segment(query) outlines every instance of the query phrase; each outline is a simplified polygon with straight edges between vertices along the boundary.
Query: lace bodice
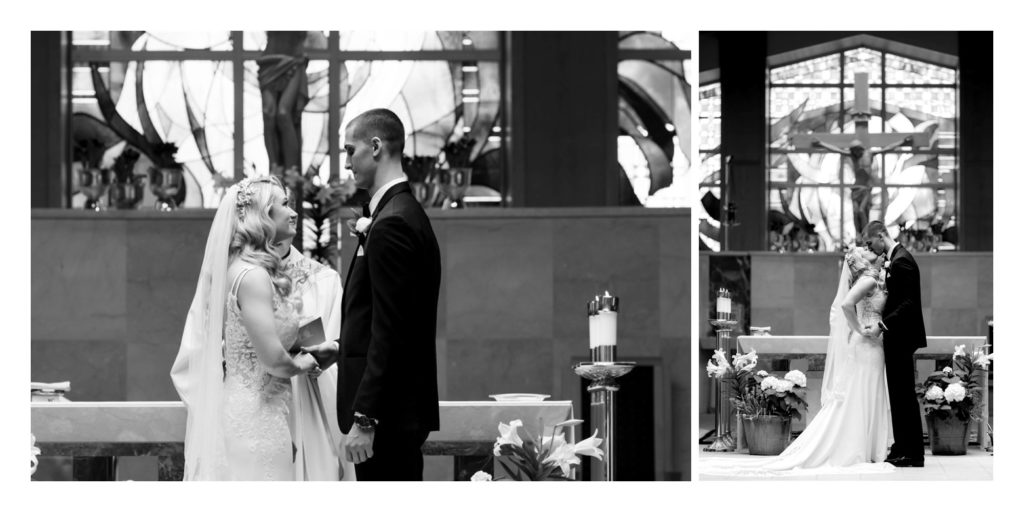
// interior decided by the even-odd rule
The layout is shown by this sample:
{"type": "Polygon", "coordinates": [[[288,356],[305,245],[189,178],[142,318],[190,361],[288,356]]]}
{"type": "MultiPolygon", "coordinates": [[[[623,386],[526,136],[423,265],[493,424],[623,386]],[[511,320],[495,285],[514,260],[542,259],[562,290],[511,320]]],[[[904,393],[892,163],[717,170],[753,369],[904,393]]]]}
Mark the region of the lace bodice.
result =
{"type": "MultiPolygon", "coordinates": [[[[224,351],[226,367],[222,414],[226,449],[225,478],[232,480],[288,480],[294,478],[293,445],[288,420],[292,395],[291,379],[272,376],[259,361],[251,339],[242,323],[237,298],[237,286],[250,267],[241,270],[228,294],[225,319],[224,351]]],[[[278,299],[276,293],[273,300],[275,328],[282,344],[287,348],[293,346],[297,338],[299,320],[290,301],[278,299]]]]}
{"type": "MultiPolygon", "coordinates": [[[[857,305],[858,318],[862,325],[875,324],[883,317],[883,311],[887,297],[887,293],[882,285],[876,283],[876,286],[857,305]]],[[[873,279],[875,278],[864,276],[859,279],[873,279]]]]}
{"type": "MultiPolygon", "coordinates": [[[[258,360],[255,350],[246,330],[242,323],[236,293],[237,286],[229,291],[225,327],[225,347],[226,377],[237,379],[246,387],[254,391],[269,393],[278,393],[290,391],[290,380],[273,376],[267,372],[258,360]]],[[[298,316],[289,302],[281,300],[275,292],[273,300],[274,304],[275,327],[283,346],[287,349],[293,345],[297,339],[299,324],[298,316]]],[[[237,279],[240,281],[242,277],[251,267],[242,270],[237,279]]]]}

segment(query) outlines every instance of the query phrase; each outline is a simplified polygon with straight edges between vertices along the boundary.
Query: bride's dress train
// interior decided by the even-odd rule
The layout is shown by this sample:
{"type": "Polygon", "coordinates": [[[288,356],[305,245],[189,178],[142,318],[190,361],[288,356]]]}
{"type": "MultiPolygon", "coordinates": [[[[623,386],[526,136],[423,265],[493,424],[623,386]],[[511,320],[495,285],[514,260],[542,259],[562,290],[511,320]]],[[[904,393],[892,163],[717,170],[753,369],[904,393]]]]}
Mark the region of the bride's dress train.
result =
{"type": "MultiPolygon", "coordinates": [[[[752,460],[738,460],[733,457],[701,458],[700,474],[756,477],[840,474],[886,473],[894,471],[894,466],[884,462],[892,435],[891,420],[884,367],[882,341],[868,339],[849,331],[840,304],[844,294],[842,287],[829,315],[832,327],[822,388],[822,408],[796,440],[779,456],[752,460]]],[[[857,304],[857,312],[861,325],[878,323],[886,297],[885,292],[877,288],[857,304]]],[[[848,282],[848,274],[844,271],[841,281],[848,282]]]]}

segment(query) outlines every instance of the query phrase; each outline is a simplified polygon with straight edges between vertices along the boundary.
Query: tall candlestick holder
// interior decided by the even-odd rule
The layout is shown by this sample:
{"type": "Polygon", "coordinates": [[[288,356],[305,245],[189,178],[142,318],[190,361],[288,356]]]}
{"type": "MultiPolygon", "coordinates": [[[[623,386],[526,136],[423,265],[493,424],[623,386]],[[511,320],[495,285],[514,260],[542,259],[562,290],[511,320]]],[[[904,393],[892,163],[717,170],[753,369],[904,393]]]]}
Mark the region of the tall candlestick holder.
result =
{"type": "MultiPolygon", "coordinates": [[[[603,461],[592,463],[592,480],[599,481],[615,481],[614,463],[615,459],[615,423],[614,419],[615,409],[615,393],[620,389],[616,379],[628,374],[635,366],[636,362],[611,362],[596,361],[577,363],[574,367],[574,372],[581,377],[591,382],[587,389],[590,395],[591,418],[595,425],[597,431],[605,433],[603,446],[605,453],[603,461]]],[[[615,348],[611,347],[611,354],[614,361],[615,348]]]]}
{"type": "Polygon", "coordinates": [[[603,434],[605,455],[602,461],[592,465],[592,480],[614,481],[615,441],[615,393],[620,389],[616,379],[628,374],[635,366],[634,362],[617,362],[617,317],[619,306],[619,299],[606,291],[603,296],[596,296],[593,301],[588,302],[587,308],[590,325],[590,345],[592,362],[577,363],[573,368],[575,373],[591,382],[589,386],[591,417],[599,436],[603,434]]]}
{"type": "MultiPolygon", "coordinates": [[[[709,452],[724,452],[735,451],[736,444],[731,431],[729,408],[729,400],[724,396],[721,379],[715,379],[713,385],[716,398],[715,419],[716,428],[715,435],[711,445],[703,450],[709,452]]],[[[729,312],[718,310],[715,318],[708,320],[716,330],[718,350],[722,350],[728,358],[732,348],[730,343],[732,331],[738,323],[735,313],[729,312]]]]}

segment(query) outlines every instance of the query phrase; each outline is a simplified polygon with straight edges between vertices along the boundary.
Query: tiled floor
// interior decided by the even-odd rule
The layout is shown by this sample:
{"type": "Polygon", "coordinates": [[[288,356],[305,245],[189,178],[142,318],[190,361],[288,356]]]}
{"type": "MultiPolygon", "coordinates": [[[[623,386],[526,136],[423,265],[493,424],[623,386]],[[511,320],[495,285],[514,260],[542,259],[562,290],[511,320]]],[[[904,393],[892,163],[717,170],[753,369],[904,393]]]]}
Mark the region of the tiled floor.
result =
{"type": "MultiPolygon", "coordinates": [[[[883,480],[906,481],[963,480],[993,480],[993,455],[975,446],[968,448],[967,454],[962,456],[936,456],[926,455],[925,468],[897,468],[893,473],[858,475],[827,475],[792,477],[776,477],[771,479],[780,480],[883,480]]],[[[700,457],[734,457],[738,460],[749,460],[762,459],[765,457],[753,456],[743,453],[711,453],[700,451],[700,457]]],[[[724,480],[756,480],[764,478],[750,477],[737,478],[714,475],[697,475],[700,481],[724,480]]],[[[702,450],[707,445],[700,445],[702,450]]]]}

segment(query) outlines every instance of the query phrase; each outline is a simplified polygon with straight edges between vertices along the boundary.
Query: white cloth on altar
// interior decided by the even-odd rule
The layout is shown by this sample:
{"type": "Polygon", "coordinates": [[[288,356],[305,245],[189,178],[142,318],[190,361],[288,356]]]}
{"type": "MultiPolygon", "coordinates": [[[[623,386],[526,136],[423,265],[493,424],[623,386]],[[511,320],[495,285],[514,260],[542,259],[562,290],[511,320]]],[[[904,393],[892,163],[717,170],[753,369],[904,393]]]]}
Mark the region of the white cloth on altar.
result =
{"type": "MultiPolygon", "coordinates": [[[[337,364],[324,370],[316,380],[304,374],[292,378],[292,399],[290,419],[294,443],[296,448],[295,463],[295,480],[356,481],[354,464],[344,461],[344,439],[337,421],[336,397],[337,389],[337,364]],[[322,407],[319,405],[314,384],[319,391],[322,407]]],[[[327,341],[340,338],[342,289],[339,273],[328,267],[305,256],[293,247],[282,261],[283,270],[293,279],[295,291],[301,294],[302,302],[299,326],[321,317],[327,341]]]]}

